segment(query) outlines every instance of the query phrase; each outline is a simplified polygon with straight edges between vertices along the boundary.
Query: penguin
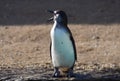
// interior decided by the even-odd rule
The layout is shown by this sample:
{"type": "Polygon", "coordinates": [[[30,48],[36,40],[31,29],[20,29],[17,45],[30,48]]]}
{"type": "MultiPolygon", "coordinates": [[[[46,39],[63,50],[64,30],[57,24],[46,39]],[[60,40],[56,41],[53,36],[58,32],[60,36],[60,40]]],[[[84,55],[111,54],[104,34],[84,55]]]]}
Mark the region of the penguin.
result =
{"type": "Polygon", "coordinates": [[[67,25],[68,25],[68,21],[67,16],[65,12],[61,10],[57,10],[53,11],[51,10],[49,10],[47,11],[53,14],[53,17],[47,20],[50,21],[54,21],[54,22],[53,26],[50,32],[51,43],[50,44],[50,57],[51,57],[54,69],[53,77],[62,77],[60,76],[72,77],[74,76],[73,71],[74,66],[75,62],[77,59],[76,48],[74,39],[70,30],[67,25]]]}

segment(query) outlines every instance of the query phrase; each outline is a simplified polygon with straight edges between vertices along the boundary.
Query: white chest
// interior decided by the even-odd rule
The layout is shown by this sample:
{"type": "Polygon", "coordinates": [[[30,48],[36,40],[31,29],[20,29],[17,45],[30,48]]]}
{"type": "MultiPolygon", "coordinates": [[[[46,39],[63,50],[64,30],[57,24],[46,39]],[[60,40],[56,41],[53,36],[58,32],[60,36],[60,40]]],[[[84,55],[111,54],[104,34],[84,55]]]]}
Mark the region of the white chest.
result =
{"type": "Polygon", "coordinates": [[[56,66],[61,67],[59,66],[64,67],[71,67],[73,64],[75,59],[74,58],[74,51],[73,46],[68,33],[67,34],[65,30],[60,28],[60,27],[55,28],[54,26],[51,31],[51,37],[52,45],[51,49],[52,55],[52,61],[54,66],[56,66]]]}

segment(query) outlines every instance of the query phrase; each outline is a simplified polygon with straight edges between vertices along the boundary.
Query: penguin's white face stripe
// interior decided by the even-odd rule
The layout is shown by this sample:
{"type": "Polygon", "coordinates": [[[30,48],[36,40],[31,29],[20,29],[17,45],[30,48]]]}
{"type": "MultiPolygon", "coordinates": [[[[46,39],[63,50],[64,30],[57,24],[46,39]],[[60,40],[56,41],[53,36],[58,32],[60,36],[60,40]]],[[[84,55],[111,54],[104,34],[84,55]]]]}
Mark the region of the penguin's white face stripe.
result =
{"type": "Polygon", "coordinates": [[[54,14],[58,13],[56,12],[58,11],[54,11],[54,14]]]}

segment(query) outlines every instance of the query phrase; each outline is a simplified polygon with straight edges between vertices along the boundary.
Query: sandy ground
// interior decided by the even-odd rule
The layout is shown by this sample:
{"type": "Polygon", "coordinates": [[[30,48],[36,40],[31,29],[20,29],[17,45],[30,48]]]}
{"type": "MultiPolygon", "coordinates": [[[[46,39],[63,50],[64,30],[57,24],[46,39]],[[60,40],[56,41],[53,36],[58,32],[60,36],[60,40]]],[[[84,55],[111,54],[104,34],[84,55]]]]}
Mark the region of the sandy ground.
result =
{"type": "MultiPolygon", "coordinates": [[[[0,80],[34,80],[45,79],[56,80],[56,79],[57,78],[52,78],[51,76],[53,72],[53,68],[50,57],[49,53],[50,33],[49,35],[52,25],[47,24],[49,25],[34,25],[8,26],[0,26],[0,80]]],[[[74,72],[76,76],[77,77],[69,78],[58,78],[57,80],[85,80],[96,79],[103,80],[101,79],[110,80],[120,80],[120,30],[120,26],[119,24],[105,25],[99,25],[95,24],[91,25],[84,24],[84,25],[79,24],[77,25],[72,25],[72,24],[68,26],[71,30],[73,34],[75,40],[77,51],[77,59],[78,59],[75,65],[74,72]]]]}
{"type": "Polygon", "coordinates": [[[116,80],[120,81],[120,8],[120,0],[68,0],[70,1],[64,0],[2,0],[0,3],[0,80],[14,80],[22,81],[27,80],[48,80],[46,79],[53,80],[76,80],[87,81],[91,80],[93,81],[95,80],[104,81],[116,80]],[[63,10],[67,13],[69,22],[69,27],[71,30],[73,34],[75,40],[77,51],[77,55],[78,59],[75,65],[74,71],[75,75],[75,77],[71,78],[65,78],[67,77],[59,78],[52,78],[51,76],[53,72],[53,68],[50,57],[49,52],[49,48],[50,38],[49,34],[52,26],[51,24],[46,24],[46,20],[52,16],[45,11],[49,9],[53,10],[58,9],[63,10]]]}

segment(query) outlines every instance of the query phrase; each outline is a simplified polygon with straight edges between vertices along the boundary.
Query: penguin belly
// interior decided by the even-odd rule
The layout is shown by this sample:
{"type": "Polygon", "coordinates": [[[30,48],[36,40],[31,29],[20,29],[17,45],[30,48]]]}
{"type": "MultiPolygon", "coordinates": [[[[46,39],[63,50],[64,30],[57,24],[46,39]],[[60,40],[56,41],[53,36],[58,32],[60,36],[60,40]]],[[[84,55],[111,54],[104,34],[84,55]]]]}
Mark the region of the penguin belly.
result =
{"type": "Polygon", "coordinates": [[[70,37],[68,33],[65,33],[67,32],[61,29],[57,28],[56,27],[55,31],[52,31],[51,33],[52,45],[51,50],[52,58],[53,66],[55,67],[70,68],[72,67],[75,61],[74,50],[72,43],[72,40],[71,42],[70,37]]]}

